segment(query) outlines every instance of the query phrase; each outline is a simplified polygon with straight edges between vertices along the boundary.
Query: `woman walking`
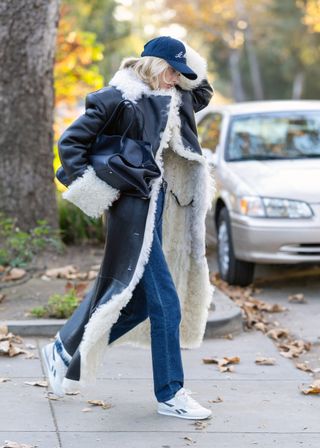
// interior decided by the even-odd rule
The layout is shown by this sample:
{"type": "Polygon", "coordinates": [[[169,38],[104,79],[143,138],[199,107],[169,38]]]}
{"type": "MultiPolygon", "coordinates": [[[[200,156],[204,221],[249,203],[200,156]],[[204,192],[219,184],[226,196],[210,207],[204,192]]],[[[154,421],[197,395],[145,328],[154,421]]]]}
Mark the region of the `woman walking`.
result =
{"type": "MultiPolygon", "coordinates": [[[[57,334],[55,341],[42,349],[52,390],[60,396],[94,380],[105,350],[113,345],[130,344],[151,348],[154,386],[159,413],[187,419],[203,419],[211,416],[211,411],[203,407],[192,398],[184,387],[184,375],[181,357],[181,348],[195,348],[201,345],[213,292],[205,252],[205,216],[211,205],[214,193],[214,182],[207,162],[202,154],[198,140],[194,114],[208,104],[214,92],[207,79],[206,62],[197,52],[181,41],[167,36],[160,36],[147,42],[139,58],[125,58],[107,86],[87,95],[84,113],[65,130],[58,142],[59,153],[66,176],[68,188],[63,197],[78,206],[89,216],[98,217],[104,214],[107,222],[106,244],[100,270],[95,283],[73,314],[57,334]],[[124,194],[99,178],[88,161],[88,149],[123,98],[132,101],[138,112],[135,124],[130,130],[128,137],[150,142],[161,175],[152,181],[150,197],[140,197],[124,194]]],[[[132,108],[126,107],[121,117],[114,119],[104,132],[110,135],[123,135],[132,117],[132,108]]]]}

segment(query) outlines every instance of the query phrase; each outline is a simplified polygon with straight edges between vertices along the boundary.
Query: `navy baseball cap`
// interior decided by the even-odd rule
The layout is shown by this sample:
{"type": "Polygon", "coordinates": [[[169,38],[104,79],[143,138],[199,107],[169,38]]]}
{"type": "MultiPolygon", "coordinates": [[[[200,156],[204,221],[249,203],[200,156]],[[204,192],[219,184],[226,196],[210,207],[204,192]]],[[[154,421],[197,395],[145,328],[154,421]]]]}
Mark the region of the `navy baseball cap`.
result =
{"type": "Polygon", "coordinates": [[[160,36],[149,41],[144,45],[144,49],[142,53],[141,52],[141,57],[146,56],[151,56],[158,57],[163,59],[171,66],[176,70],[189,79],[194,80],[197,78],[197,74],[188,66],[186,64],[186,48],[182,42],[169,36],[160,36]]]}

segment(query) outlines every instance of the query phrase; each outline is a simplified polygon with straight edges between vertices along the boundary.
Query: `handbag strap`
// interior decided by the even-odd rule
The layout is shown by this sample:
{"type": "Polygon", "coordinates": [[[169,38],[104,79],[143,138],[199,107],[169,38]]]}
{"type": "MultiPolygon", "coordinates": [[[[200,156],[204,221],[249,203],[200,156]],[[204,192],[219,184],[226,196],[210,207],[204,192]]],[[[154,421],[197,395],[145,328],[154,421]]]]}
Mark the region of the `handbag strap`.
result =
{"type": "Polygon", "coordinates": [[[125,106],[126,102],[130,104],[134,112],[134,114],[131,118],[130,122],[122,136],[121,141],[121,145],[123,142],[123,140],[131,127],[137,115],[137,109],[133,102],[127,99],[123,99],[116,107],[107,121],[97,135],[97,137],[102,133],[109,124],[113,118],[113,117],[118,115],[125,106]]]}

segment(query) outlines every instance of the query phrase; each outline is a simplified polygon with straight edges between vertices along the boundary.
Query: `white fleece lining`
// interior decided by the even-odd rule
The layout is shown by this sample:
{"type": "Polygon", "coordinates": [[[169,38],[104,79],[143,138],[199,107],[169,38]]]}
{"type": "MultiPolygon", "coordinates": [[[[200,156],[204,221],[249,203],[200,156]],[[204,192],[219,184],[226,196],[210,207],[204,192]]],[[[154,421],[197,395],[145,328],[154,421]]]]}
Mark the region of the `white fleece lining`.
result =
{"type": "MultiPolygon", "coordinates": [[[[170,95],[171,99],[166,128],[162,134],[159,148],[156,155],[156,159],[162,173],[161,178],[154,180],[152,189],[143,242],[136,268],[130,283],[120,294],[115,295],[106,303],[98,307],[91,317],[85,328],[84,333],[80,346],[81,364],[80,381],[75,381],[64,379],[63,386],[66,391],[78,388],[96,379],[97,370],[107,348],[125,343],[142,346],[150,346],[149,318],[132,330],[111,344],[107,344],[112,325],[117,321],[121,310],[129,301],[136,286],[143,274],[145,265],[149,259],[152,242],[157,199],[164,170],[163,152],[167,148],[171,150],[188,161],[193,163],[194,167],[191,171],[194,193],[194,200],[192,205],[184,207],[183,218],[190,223],[191,228],[183,229],[191,235],[185,241],[186,250],[181,255],[182,265],[177,264],[168,253],[168,264],[178,284],[177,289],[183,312],[188,311],[190,316],[184,316],[181,325],[181,347],[191,348],[198,347],[201,343],[214,288],[210,283],[207,261],[205,257],[205,215],[211,205],[211,201],[214,190],[214,181],[210,174],[208,164],[204,156],[194,153],[188,149],[184,148],[180,133],[180,127],[179,106],[181,102],[181,95],[175,88],[163,91],[162,90],[146,92],[145,83],[137,79],[130,69],[124,69],[117,72],[110,84],[118,88],[123,92],[123,96],[134,101],[144,94],[153,95],[170,95]],[[182,273],[179,277],[180,268],[182,268],[182,273]]],[[[166,241],[166,223],[173,220],[174,209],[177,205],[172,195],[166,195],[163,230],[164,246],[170,245],[170,241],[166,241]]],[[[183,187],[186,178],[181,178],[181,182],[183,187]]]]}
{"type": "Polygon", "coordinates": [[[120,191],[114,188],[102,180],[97,176],[93,167],[89,165],[83,175],[79,177],[71,183],[67,190],[62,194],[63,198],[77,206],[86,214],[91,217],[96,218],[100,217],[103,213],[105,209],[109,208],[112,203],[119,197],[120,191]]]}

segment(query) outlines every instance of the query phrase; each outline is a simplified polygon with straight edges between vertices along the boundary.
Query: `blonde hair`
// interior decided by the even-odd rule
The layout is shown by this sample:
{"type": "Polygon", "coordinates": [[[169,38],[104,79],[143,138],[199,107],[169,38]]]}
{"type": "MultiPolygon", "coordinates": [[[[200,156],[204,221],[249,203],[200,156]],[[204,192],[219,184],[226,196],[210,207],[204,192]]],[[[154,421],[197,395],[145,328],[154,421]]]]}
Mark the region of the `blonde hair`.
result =
{"type": "MultiPolygon", "coordinates": [[[[137,75],[153,89],[159,89],[160,85],[159,81],[159,75],[168,68],[171,67],[164,59],[156,57],[150,56],[143,56],[145,57],[136,58],[132,57],[124,58],[121,63],[119,69],[128,68],[132,68],[137,75]]],[[[165,83],[167,81],[164,79],[165,83]]]]}

